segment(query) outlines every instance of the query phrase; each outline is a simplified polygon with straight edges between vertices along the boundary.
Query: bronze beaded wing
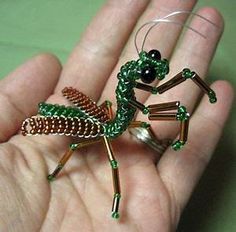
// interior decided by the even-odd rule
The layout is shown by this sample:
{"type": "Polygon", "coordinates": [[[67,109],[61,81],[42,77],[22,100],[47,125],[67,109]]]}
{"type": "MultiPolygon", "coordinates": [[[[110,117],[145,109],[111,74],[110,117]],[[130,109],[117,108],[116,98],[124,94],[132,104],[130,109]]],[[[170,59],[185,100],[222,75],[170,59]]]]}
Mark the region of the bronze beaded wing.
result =
{"type": "Polygon", "coordinates": [[[86,114],[91,118],[94,118],[98,120],[99,122],[104,123],[108,121],[109,121],[109,116],[107,110],[107,108],[103,105],[99,106],[86,95],[79,91],[71,87],[65,87],[62,91],[63,96],[73,103],[73,104],[86,114]]]}
{"type": "Polygon", "coordinates": [[[44,102],[39,104],[38,116],[33,116],[25,120],[22,125],[22,135],[36,135],[43,134],[47,135],[49,134],[70,136],[82,138],[92,138],[96,137],[103,136],[103,129],[102,124],[107,122],[110,120],[109,115],[107,109],[104,104],[99,106],[87,96],[79,91],[71,87],[67,87],[62,90],[63,96],[69,100],[75,107],[44,103],[44,102]]]}

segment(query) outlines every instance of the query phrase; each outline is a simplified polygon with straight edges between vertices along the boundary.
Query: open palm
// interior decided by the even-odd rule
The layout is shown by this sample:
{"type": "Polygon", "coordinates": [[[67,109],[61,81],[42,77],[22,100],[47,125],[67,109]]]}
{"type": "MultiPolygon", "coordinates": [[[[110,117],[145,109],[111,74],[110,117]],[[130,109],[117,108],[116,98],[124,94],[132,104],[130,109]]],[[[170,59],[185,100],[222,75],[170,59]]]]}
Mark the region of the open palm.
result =
{"type": "MultiPolygon", "coordinates": [[[[47,174],[54,169],[59,159],[67,149],[70,139],[58,136],[24,137],[18,133],[22,122],[26,117],[36,114],[38,103],[46,100],[54,103],[67,104],[59,92],[66,86],[73,86],[97,101],[101,102],[107,99],[115,103],[116,74],[123,63],[136,57],[131,33],[136,23],[141,24],[158,16],[164,16],[176,8],[191,11],[196,1],[168,1],[164,8],[160,1],[124,1],[123,6],[117,1],[109,1],[101,10],[89,27],[78,46],[74,50],[63,69],[55,57],[47,54],[40,55],[27,62],[0,82],[1,91],[0,98],[0,188],[0,231],[134,231],[172,231],[176,229],[181,213],[189,198],[193,189],[209,160],[219,138],[230,109],[232,100],[232,90],[229,84],[223,81],[215,82],[212,87],[217,93],[218,101],[216,105],[210,105],[207,98],[203,98],[197,108],[196,105],[199,89],[190,82],[185,83],[162,96],[151,96],[147,93],[137,92],[137,98],[146,105],[156,103],[178,100],[192,112],[189,141],[182,151],[176,152],[168,148],[161,158],[149,148],[135,140],[127,132],[113,142],[115,155],[119,163],[122,195],[121,208],[121,217],[118,221],[111,219],[110,214],[113,193],[110,166],[102,144],[96,144],[82,149],[75,153],[58,177],[56,181],[49,184],[46,178],[47,174]],[[119,61],[120,54],[126,44],[126,47],[119,61]]],[[[194,19],[190,25],[210,37],[205,40],[190,31],[186,33],[180,45],[173,54],[181,28],[168,25],[163,25],[153,33],[147,44],[147,50],[155,48],[159,49],[164,57],[171,58],[169,78],[186,67],[194,69],[204,78],[223,28],[222,19],[217,11],[205,7],[198,12],[215,23],[219,28],[215,28],[210,24],[204,23],[199,19],[194,19]]],[[[179,132],[176,124],[154,123],[152,125],[160,138],[175,138],[179,132]]],[[[137,119],[147,120],[140,114],[137,119]]],[[[187,19],[182,17],[177,19],[183,22],[187,19]]]]}

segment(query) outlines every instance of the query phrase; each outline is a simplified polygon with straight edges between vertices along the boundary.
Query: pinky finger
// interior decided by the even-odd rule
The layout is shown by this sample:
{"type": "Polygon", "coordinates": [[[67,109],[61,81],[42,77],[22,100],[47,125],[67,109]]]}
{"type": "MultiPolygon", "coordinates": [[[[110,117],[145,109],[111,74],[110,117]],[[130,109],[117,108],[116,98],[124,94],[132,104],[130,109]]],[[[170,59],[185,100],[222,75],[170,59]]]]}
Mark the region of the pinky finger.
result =
{"type": "Polygon", "coordinates": [[[158,171],[170,194],[175,205],[177,215],[179,216],[186,204],[203,171],[206,167],[220,138],[231,108],[233,100],[233,90],[230,84],[224,81],[218,81],[212,85],[217,94],[218,101],[215,105],[210,105],[207,97],[204,97],[199,106],[191,118],[188,142],[182,150],[178,152],[169,149],[159,162],[158,167],[158,171]]]}

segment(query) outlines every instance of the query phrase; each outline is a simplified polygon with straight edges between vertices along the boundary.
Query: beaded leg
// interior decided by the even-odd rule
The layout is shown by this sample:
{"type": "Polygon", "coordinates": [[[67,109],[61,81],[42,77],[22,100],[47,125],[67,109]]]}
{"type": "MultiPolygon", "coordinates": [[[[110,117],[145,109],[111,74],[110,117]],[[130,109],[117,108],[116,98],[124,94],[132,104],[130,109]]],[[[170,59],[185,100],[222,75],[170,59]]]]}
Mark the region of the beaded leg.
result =
{"type": "Polygon", "coordinates": [[[113,186],[114,192],[112,208],[112,217],[116,219],[120,218],[119,217],[119,206],[121,195],[120,186],[119,175],[118,164],[114,156],[112,149],[111,144],[107,137],[104,136],[103,139],[104,144],[107,151],[109,161],[111,166],[112,172],[113,186]]]}
{"type": "Polygon", "coordinates": [[[198,76],[197,73],[186,68],[181,72],[179,73],[178,74],[168,81],[161,85],[156,88],[156,93],[157,93],[161,94],[179,84],[183,82],[188,79],[191,79],[195,84],[199,86],[199,87],[204,93],[208,95],[210,103],[215,103],[217,100],[215,92],[198,76]]]}
{"type": "Polygon", "coordinates": [[[105,101],[99,106],[102,110],[105,109],[107,110],[107,114],[109,118],[109,120],[112,120],[113,119],[113,115],[112,104],[110,101],[107,100],[105,101]]]}
{"type": "Polygon", "coordinates": [[[178,150],[183,147],[187,140],[189,124],[189,118],[190,116],[185,107],[180,105],[179,101],[175,101],[175,102],[162,103],[160,104],[150,105],[147,107],[149,111],[150,112],[148,116],[149,120],[174,121],[180,121],[180,133],[179,140],[175,141],[172,145],[173,150],[178,150]],[[169,110],[177,110],[177,112],[161,112],[163,111],[167,111],[169,110]]]}
{"type": "Polygon", "coordinates": [[[94,139],[92,140],[87,140],[80,143],[74,143],[70,144],[69,148],[68,150],[60,160],[57,166],[52,173],[47,176],[47,178],[49,181],[53,181],[65,165],[66,163],[70,158],[75,150],[76,150],[83,147],[96,143],[100,141],[100,139],[94,139]]]}

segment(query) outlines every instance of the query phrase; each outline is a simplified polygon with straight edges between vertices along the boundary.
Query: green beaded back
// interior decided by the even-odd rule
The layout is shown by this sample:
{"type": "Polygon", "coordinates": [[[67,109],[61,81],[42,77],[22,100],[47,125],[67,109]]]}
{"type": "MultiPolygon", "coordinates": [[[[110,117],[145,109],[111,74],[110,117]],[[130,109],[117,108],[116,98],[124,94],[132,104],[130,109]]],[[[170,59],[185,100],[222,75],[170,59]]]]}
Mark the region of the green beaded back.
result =
{"type": "Polygon", "coordinates": [[[128,102],[130,99],[135,100],[135,95],[134,88],[136,84],[135,85],[135,81],[137,78],[137,62],[135,61],[130,61],[121,67],[121,69],[117,76],[118,80],[118,84],[116,90],[117,109],[115,119],[110,122],[104,125],[104,132],[105,136],[112,138],[118,137],[120,135],[127,129],[130,123],[133,119],[136,111],[136,109],[130,106],[128,102]]]}
{"type": "Polygon", "coordinates": [[[135,100],[135,94],[134,89],[136,85],[136,80],[140,79],[140,74],[142,69],[147,66],[151,66],[155,68],[157,76],[156,78],[160,80],[164,78],[169,71],[169,63],[166,59],[160,60],[155,60],[148,56],[148,52],[142,51],[139,55],[139,59],[136,61],[134,60],[127,63],[121,67],[120,71],[117,76],[118,80],[118,84],[116,90],[117,109],[116,114],[114,120],[104,125],[104,134],[108,137],[113,138],[117,137],[123,133],[128,127],[130,123],[134,118],[136,109],[129,104],[129,100],[135,100]]]}
{"type": "Polygon", "coordinates": [[[87,118],[86,114],[78,108],[65,106],[63,105],[54,104],[50,104],[43,102],[41,103],[39,103],[38,115],[39,114],[43,116],[49,117],[54,116],[61,116],[74,118],[73,117],[83,118],[87,118]]]}

